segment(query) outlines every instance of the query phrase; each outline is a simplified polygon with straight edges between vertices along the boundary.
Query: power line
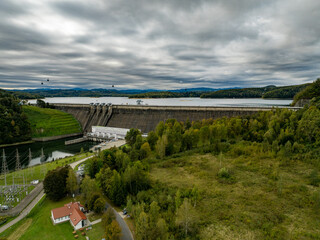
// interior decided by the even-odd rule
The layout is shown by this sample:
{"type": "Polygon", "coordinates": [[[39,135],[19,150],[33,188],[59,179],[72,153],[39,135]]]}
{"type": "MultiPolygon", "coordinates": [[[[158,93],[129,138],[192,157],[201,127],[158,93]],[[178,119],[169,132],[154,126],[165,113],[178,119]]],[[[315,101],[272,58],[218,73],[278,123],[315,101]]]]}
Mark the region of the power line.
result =
{"type": "Polygon", "coordinates": [[[1,173],[4,174],[5,182],[5,186],[7,186],[6,175],[8,172],[8,167],[6,161],[5,151],[3,148],[3,158],[2,165],[2,169],[1,173]]]}

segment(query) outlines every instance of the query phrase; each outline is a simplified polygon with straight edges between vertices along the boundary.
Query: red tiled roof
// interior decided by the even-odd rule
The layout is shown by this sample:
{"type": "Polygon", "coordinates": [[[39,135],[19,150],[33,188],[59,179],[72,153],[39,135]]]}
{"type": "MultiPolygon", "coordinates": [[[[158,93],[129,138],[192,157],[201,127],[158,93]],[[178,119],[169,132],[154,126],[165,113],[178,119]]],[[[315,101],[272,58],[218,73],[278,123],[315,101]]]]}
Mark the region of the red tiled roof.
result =
{"type": "Polygon", "coordinates": [[[69,210],[64,206],[65,207],[55,208],[57,209],[52,209],[52,211],[54,219],[56,219],[64,217],[69,215],[69,210]]]}
{"type": "Polygon", "coordinates": [[[87,219],[83,212],[80,209],[80,207],[84,207],[79,203],[77,202],[73,203],[71,202],[67,204],[66,204],[62,207],[54,209],[52,209],[52,211],[54,219],[63,218],[61,217],[69,216],[74,226],[78,224],[79,222],[79,221],[87,219]]]}
{"type": "Polygon", "coordinates": [[[87,219],[83,212],[81,211],[79,210],[81,209],[74,208],[71,215],[70,216],[70,220],[71,220],[73,225],[75,226],[82,220],[83,220],[87,219]]]}

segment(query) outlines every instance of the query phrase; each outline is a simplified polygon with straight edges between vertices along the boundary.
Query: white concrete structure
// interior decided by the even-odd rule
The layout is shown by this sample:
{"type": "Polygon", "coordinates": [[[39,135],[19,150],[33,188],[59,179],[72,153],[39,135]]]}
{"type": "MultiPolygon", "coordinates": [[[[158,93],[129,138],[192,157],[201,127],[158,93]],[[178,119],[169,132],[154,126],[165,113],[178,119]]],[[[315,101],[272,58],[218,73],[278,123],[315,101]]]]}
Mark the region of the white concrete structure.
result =
{"type": "Polygon", "coordinates": [[[130,129],[121,128],[107,127],[96,126],[92,126],[92,131],[89,135],[93,137],[108,138],[120,139],[124,139],[128,131],[130,131],[130,129]]]}

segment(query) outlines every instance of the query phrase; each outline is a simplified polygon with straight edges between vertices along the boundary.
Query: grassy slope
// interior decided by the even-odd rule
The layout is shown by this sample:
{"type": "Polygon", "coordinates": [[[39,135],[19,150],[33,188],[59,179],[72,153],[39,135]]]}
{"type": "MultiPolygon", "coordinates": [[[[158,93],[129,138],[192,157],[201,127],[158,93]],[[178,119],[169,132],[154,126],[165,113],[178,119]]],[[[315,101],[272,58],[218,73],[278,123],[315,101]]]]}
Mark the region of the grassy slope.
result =
{"type": "Polygon", "coordinates": [[[41,108],[33,106],[23,106],[23,110],[28,117],[32,130],[32,137],[46,137],[62,135],[81,132],[81,126],[77,121],[72,115],[58,110],[45,108],[41,108]]]}
{"type": "Polygon", "coordinates": [[[202,198],[196,207],[200,217],[198,224],[201,239],[320,239],[320,231],[319,227],[320,221],[319,209],[314,208],[313,197],[316,192],[316,188],[308,184],[308,176],[313,168],[307,164],[299,162],[284,163],[268,155],[255,156],[255,150],[248,148],[248,156],[230,157],[224,157],[221,163],[221,167],[228,167],[235,182],[224,182],[218,179],[217,174],[220,168],[220,160],[210,154],[202,155],[198,154],[182,156],[178,158],[172,158],[160,163],[153,164],[151,174],[152,178],[172,187],[183,188],[192,188],[195,184],[202,193],[202,198]]]}

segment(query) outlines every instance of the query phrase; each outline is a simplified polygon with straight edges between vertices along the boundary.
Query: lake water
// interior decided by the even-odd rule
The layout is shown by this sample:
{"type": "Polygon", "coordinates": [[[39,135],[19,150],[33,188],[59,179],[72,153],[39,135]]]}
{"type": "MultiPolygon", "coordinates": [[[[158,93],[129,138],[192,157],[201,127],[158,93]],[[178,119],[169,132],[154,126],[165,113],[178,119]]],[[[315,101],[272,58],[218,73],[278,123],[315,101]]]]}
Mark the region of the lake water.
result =
{"type": "MultiPolygon", "coordinates": [[[[82,147],[86,152],[97,143],[88,141],[76,144],[68,145],[67,146],[63,143],[67,140],[74,139],[72,138],[68,138],[66,139],[62,139],[53,141],[45,142],[36,142],[31,144],[27,144],[16,146],[8,147],[4,148],[5,150],[6,159],[8,166],[9,170],[14,170],[16,165],[16,149],[18,149],[21,166],[23,167],[31,166],[39,164],[68,156],[72,156],[77,153],[79,153],[82,147]],[[29,162],[29,148],[31,151],[32,158],[29,162]],[[44,156],[42,158],[42,149],[44,156]]],[[[3,148],[0,148],[0,161],[2,164],[2,156],[3,148]]]]}
{"type": "MultiPolygon", "coordinates": [[[[191,98],[160,98],[158,99],[142,99],[142,105],[163,106],[206,106],[229,107],[237,107],[235,106],[244,107],[270,107],[274,106],[276,107],[285,106],[289,106],[293,100],[287,99],[264,99],[258,98],[252,99],[213,99],[191,98]]],[[[130,99],[126,97],[102,97],[98,98],[84,97],[55,97],[53,98],[45,98],[44,101],[50,103],[62,103],[79,104],[102,103],[111,103],[114,105],[137,105],[137,99],[130,99]]],[[[34,103],[37,101],[31,100],[28,102],[34,103]]]]}

